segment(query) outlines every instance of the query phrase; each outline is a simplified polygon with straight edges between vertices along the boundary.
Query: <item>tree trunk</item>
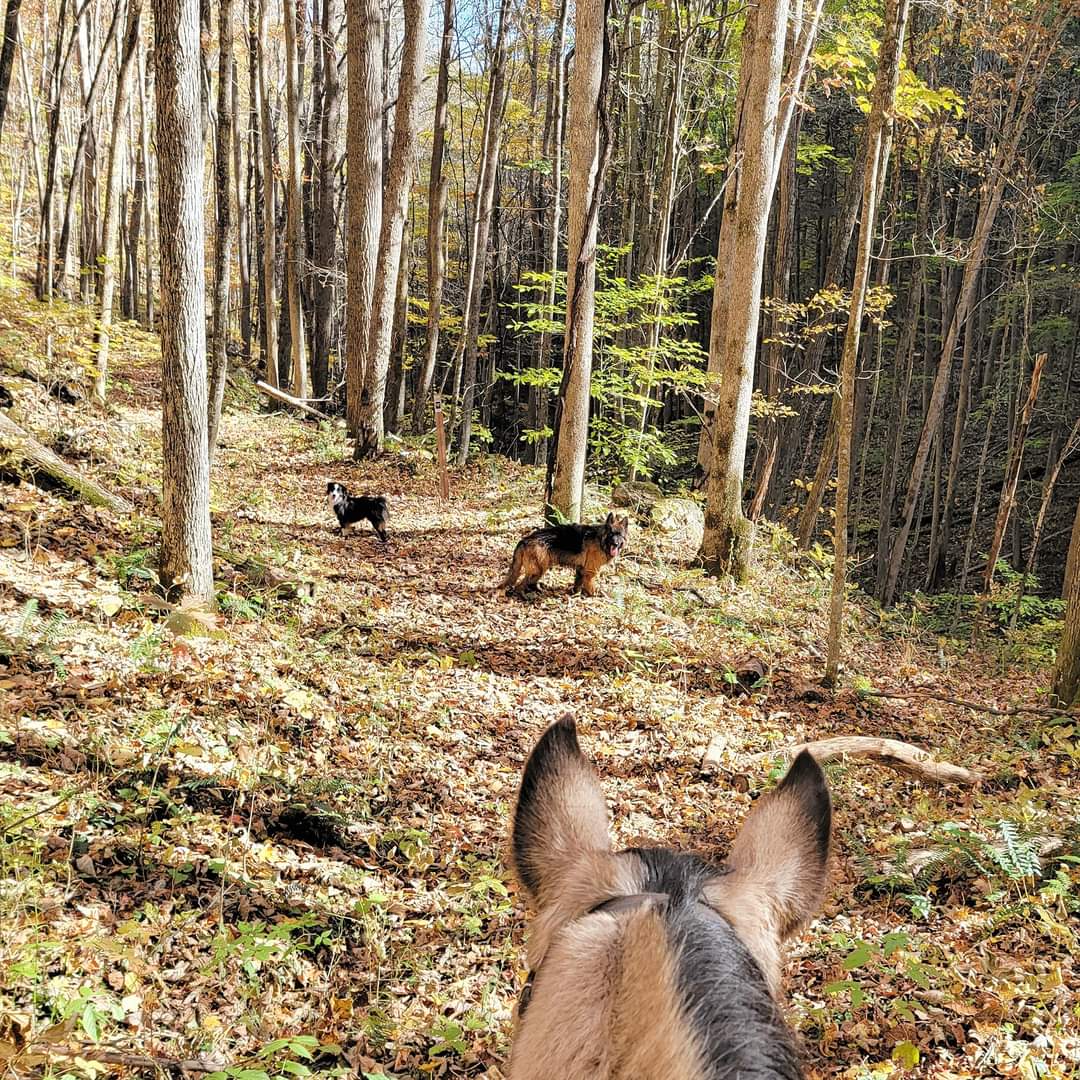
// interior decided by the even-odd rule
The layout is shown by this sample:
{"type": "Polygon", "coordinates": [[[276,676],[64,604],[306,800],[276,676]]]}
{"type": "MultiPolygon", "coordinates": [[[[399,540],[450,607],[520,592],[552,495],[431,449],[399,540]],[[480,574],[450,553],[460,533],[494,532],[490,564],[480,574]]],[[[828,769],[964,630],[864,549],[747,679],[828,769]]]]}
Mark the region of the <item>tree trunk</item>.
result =
{"type": "MultiPolygon", "coordinates": [[[[1065,592],[1066,611],[1063,636],[1058,649],[1052,684],[1052,694],[1065,708],[1074,705],[1080,692],[1080,573],[1066,573],[1065,592]]],[[[1071,536],[1068,558],[1069,566],[1075,568],[1080,562],[1080,505],[1078,505],[1071,536]]]]}
{"type": "MultiPolygon", "coordinates": [[[[740,581],[748,574],[753,527],[742,513],[742,481],[749,427],[765,247],[778,138],[778,111],[788,0],[764,0],[747,14],[740,79],[744,106],[739,118],[739,137],[735,152],[741,160],[733,204],[730,195],[724,216],[731,214],[735,255],[728,275],[723,350],[716,367],[720,375],[712,453],[706,488],[705,532],[698,558],[710,574],[728,574],[740,581]]],[[[726,275],[718,264],[717,281],[726,275]]]]}
{"type": "Polygon", "coordinates": [[[909,10],[909,0],[886,0],[885,29],[879,55],[871,112],[868,122],[868,143],[863,181],[860,232],[850,310],[841,363],[837,457],[837,482],[834,533],[834,555],[825,684],[835,685],[838,673],[846,576],[848,537],[848,509],[850,490],[857,358],[869,276],[873,239],[876,227],[878,189],[887,171],[890,145],[889,127],[897,89],[904,38],[909,10]]]}
{"type": "Polygon", "coordinates": [[[458,465],[464,465],[468,459],[477,379],[478,340],[480,332],[480,307],[484,286],[488,276],[488,247],[494,207],[505,109],[509,90],[506,77],[507,53],[505,42],[509,0],[502,0],[492,62],[482,141],[483,149],[477,187],[470,254],[468,289],[464,308],[462,336],[458,346],[456,362],[462,364],[463,379],[460,435],[457,454],[458,465]]]}
{"type": "Polygon", "coordinates": [[[342,93],[337,65],[337,5],[334,0],[324,0],[321,44],[323,59],[323,92],[318,170],[318,189],[314,242],[315,284],[312,353],[312,388],[314,397],[321,398],[327,394],[329,365],[332,341],[337,243],[337,158],[342,93]]]}
{"type": "Polygon", "coordinates": [[[276,276],[277,252],[277,206],[274,160],[274,140],[269,99],[269,67],[267,54],[270,32],[269,0],[260,0],[258,40],[258,90],[261,137],[263,192],[262,234],[263,240],[263,306],[262,321],[264,329],[265,351],[263,358],[266,382],[275,387],[279,386],[278,367],[278,322],[276,276]]]}
{"type": "Polygon", "coordinates": [[[347,194],[346,402],[347,430],[354,437],[359,431],[361,406],[369,358],[370,327],[375,278],[379,262],[383,188],[382,167],[382,18],[379,0],[354,0],[347,4],[348,93],[347,154],[348,161],[347,194]]]}
{"type": "Polygon", "coordinates": [[[403,414],[403,398],[406,381],[405,370],[408,329],[409,279],[410,266],[409,237],[405,235],[401,244],[398,270],[396,281],[389,371],[384,413],[384,428],[387,433],[398,433],[403,414]]]}
{"type": "Polygon", "coordinates": [[[302,208],[302,148],[300,138],[299,103],[300,85],[298,36],[299,0],[284,0],[288,164],[286,202],[285,285],[288,298],[291,351],[292,393],[299,398],[309,397],[309,386],[302,292],[303,270],[305,261],[302,208]]]}
{"type": "Polygon", "coordinates": [[[208,414],[208,447],[211,460],[216,449],[227,371],[228,307],[232,249],[235,231],[231,203],[230,187],[231,143],[233,132],[233,97],[231,84],[233,77],[233,29],[237,16],[237,0],[219,0],[218,95],[214,169],[216,210],[212,307],[212,343],[210,352],[208,414]]]}
{"type": "Polygon", "coordinates": [[[0,135],[2,132],[18,35],[18,21],[22,0],[7,0],[5,15],[3,44],[0,50],[0,135]]]}
{"type": "Polygon", "coordinates": [[[93,145],[93,118],[98,96],[104,84],[104,76],[107,66],[106,60],[110,54],[122,5],[121,0],[116,0],[108,29],[94,67],[94,72],[83,94],[82,114],[74,151],[62,220],[62,226],[56,253],[56,265],[59,279],[56,283],[58,288],[63,289],[66,272],[67,257],[74,220],[75,194],[79,187],[84,163],[89,147],[93,145]]]}
{"type": "Polygon", "coordinates": [[[448,113],[448,68],[454,29],[454,0],[444,0],[443,24],[437,80],[432,148],[428,188],[428,233],[427,244],[428,302],[426,350],[416,389],[412,418],[412,431],[418,434],[422,430],[434,375],[439,343],[441,310],[446,262],[445,234],[449,177],[444,170],[444,162],[448,113]]]}
{"type": "Polygon", "coordinates": [[[244,167],[244,155],[245,143],[241,130],[239,67],[234,56],[231,67],[231,89],[230,108],[232,127],[231,139],[233,158],[232,180],[236,199],[237,233],[236,237],[240,286],[239,319],[243,359],[250,364],[252,352],[251,250],[249,224],[249,196],[248,171],[244,167]]]}
{"type": "Polygon", "coordinates": [[[161,343],[162,347],[163,481],[161,577],[166,585],[209,604],[214,600],[209,493],[209,458],[207,446],[207,392],[205,320],[203,152],[199,76],[200,36],[198,0],[153,0],[156,81],[162,295],[161,343]]]}
{"type": "MultiPolygon", "coordinates": [[[[546,211],[546,248],[543,269],[548,275],[544,309],[551,311],[555,306],[561,217],[565,98],[568,58],[563,58],[568,0],[560,0],[559,12],[552,49],[548,110],[548,120],[545,133],[546,151],[552,162],[549,199],[546,211]]],[[[533,427],[538,433],[535,438],[532,460],[535,465],[547,465],[549,437],[543,433],[547,427],[548,409],[548,394],[542,386],[530,388],[530,419],[533,427]]],[[[541,335],[536,364],[540,370],[548,368],[552,349],[552,335],[546,331],[541,335]]]]}
{"type": "Polygon", "coordinates": [[[383,417],[397,274],[418,136],[419,94],[424,62],[424,42],[428,0],[404,0],[405,33],[395,114],[394,137],[384,195],[378,249],[379,254],[373,290],[368,343],[368,358],[356,437],[355,456],[360,459],[374,456],[381,452],[384,434],[383,417]]]}
{"type": "MultiPolygon", "coordinates": [[[[698,464],[702,486],[707,484],[715,451],[716,430],[720,424],[718,420],[715,383],[721,380],[721,363],[727,330],[731,281],[740,242],[735,231],[735,210],[738,198],[742,161],[740,150],[747,93],[750,86],[749,72],[741,70],[734,104],[736,139],[729,155],[729,164],[724,186],[724,210],[720,226],[716,275],[712,301],[708,371],[715,385],[706,393],[698,449],[698,464]]],[[[823,8],[823,0],[816,0],[812,16],[803,23],[796,35],[773,125],[774,143],[767,187],[764,193],[766,210],[771,203],[781,170],[783,153],[795,112],[800,88],[809,68],[810,56],[823,8]]],[[[752,20],[748,18],[744,36],[749,28],[748,44],[752,42],[753,30],[749,23],[761,21],[756,11],[752,20]]],[[[722,422],[730,428],[733,419],[729,416],[722,422]]],[[[851,212],[853,222],[855,209],[853,205],[851,212]]],[[[785,3],[785,13],[791,4],[785,3]]]]}
{"type": "Polygon", "coordinates": [[[1046,353],[1040,353],[1035,359],[1030,379],[1028,396],[1013,437],[1010,458],[1003,485],[993,534],[988,554],[983,589],[984,596],[989,597],[996,563],[1002,544],[1005,530],[1013,507],[1028,431],[1034,410],[1042,374],[1047,358],[1046,353]]]}
{"type": "Polygon", "coordinates": [[[35,289],[38,300],[50,300],[53,294],[54,254],[54,199],[58,167],[60,114],[65,81],[75,35],[66,35],[67,0],[61,0],[57,19],[46,107],[47,120],[46,159],[43,194],[39,219],[39,237],[35,289]]]}
{"type": "Polygon", "coordinates": [[[581,520],[589,421],[595,303],[596,250],[599,210],[603,181],[611,150],[611,134],[605,99],[612,60],[606,26],[608,10],[605,0],[578,0],[575,16],[575,50],[568,119],[570,158],[568,205],[567,295],[562,379],[556,410],[554,443],[548,467],[545,497],[548,516],[576,522],[581,520]]]}
{"type": "Polygon", "coordinates": [[[120,207],[120,152],[127,134],[124,122],[128,107],[138,45],[141,0],[131,0],[117,80],[112,122],[112,137],[110,141],[103,226],[104,256],[102,271],[102,291],[96,351],[94,391],[98,401],[105,401],[109,354],[110,331],[117,275],[117,246],[122,225],[120,207]]]}

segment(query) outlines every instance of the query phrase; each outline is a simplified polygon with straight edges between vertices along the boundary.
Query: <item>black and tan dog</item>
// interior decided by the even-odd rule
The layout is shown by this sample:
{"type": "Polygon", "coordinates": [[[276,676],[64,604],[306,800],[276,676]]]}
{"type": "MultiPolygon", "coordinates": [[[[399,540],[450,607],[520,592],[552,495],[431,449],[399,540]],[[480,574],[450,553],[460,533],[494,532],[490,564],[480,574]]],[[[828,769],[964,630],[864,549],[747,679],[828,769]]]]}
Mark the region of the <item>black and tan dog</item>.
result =
{"type": "Polygon", "coordinates": [[[339,524],[339,532],[344,533],[346,527],[366,520],[370,523],[381,541],[387,541],[386,521],[387,513],[387,500],[385,496],[351,496],[342,484],[335,482],[327,482],[327,498],[339,524]]]}
{"type": "Polygon", "coordinates": [[[529,533],[516,544],[509,571],[498,587],[521,594],[536,590],[540,578],[553,566],[567,566],[576,568],[574,590],[592,597],[596,593],[595,578],[600,569],[618,556],[626,543],[629,525],[628,518],[618,518],[610,512],[602,525],[558,525],[542,527],[529,533]]]}
{"type": "Polygon", "coordinates": [[[662,848],[612,851],[603,793],[592,767],[579,748],[574,720],[566,715],[542,735],[525,766],[512,828],[512,862],[537,911],[528,939],[530,974],[518,1006],[508,1080],[796,1080],[803,1075],[796,1047],[779,1004],[782,942],[811,918],[823,900],[832,823],[830,798],[822,771],[810,753],[802,752],[778,787],[755,803],[724,864],[716,867],[693,855],[662,848]]]}

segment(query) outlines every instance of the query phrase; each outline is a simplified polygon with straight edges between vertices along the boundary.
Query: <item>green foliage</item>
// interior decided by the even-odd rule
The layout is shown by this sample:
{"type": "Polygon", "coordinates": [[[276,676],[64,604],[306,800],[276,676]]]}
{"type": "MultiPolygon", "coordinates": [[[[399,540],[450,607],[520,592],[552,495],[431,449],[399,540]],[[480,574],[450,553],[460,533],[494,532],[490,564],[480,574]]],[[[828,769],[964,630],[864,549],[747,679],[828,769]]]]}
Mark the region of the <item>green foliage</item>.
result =
{"type": "Polygon", "coordinates": [[[983,628],[998,634],[1016,648],[1018,659],[1052,661],[1064,614],[1064,603],[1060,598],[1043,596],[1038,592],[1040,585],[1036,576],[1016,572],[1005,559],[998,559],[990,596],[984,599],[975,593],[960,594],[944,592],[929,595],[918,590],[908,598],[910,625],[945,637],[970,638],[982,599],[983,628]]]}
{"type": "Polygon", "coordinates": [[[0,655],[13,656],[24,656],[32,660],[43,661],[52,667],[57,678],[62,680],[67,678],[67,668],[57,648],[68,627],[69,619],[63,611],[56,609],[47,617],[41,616],[38,598],[31,598],[25,602],[19,612],[14,630],[8,635],[0,634],[0,655]]]}
{"type": "MultiPolygon", "coordinates": [[[[694,297],[713,288],[710,275],[646,276],[631,282],[618,274],[619,261],[628,248],[601,248],[598,259],[594,358],[591,390],[597,409],[590,426],[590,466],[600,478],[614,479],[629,471],[652,473],[675,464],[680,454],[666,433],[650,422],[651,411],[661,408],[664,397],[673,394],[698,395],[707,385],[705,352],[693,338],[697,317],[687,309],[694,297]]],[[[556,275],[556,301],[553,306],[546,303],[551,274],[527,272],[522,276],[512,329],[522,335],[562,335],[565,321],[565,273],[556,275]]],[[[552,366],[501,375],[518,385],[539,386],[554,394],[561,380],[560,367],[552,366]]],[[[531,442],[550,432],[527,431],[522,438],[531,442]]]]}

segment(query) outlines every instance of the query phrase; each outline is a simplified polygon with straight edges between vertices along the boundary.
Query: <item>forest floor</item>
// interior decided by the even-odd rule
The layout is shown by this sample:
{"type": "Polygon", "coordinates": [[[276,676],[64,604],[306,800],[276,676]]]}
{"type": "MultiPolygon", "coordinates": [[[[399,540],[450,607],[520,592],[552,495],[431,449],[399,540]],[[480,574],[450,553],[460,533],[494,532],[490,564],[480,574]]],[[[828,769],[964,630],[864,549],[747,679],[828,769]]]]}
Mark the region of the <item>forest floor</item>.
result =
{"type": "MultiPolygon", "coordinates": [[[[859,733],[911,741],[987,776],[979,787],[934,786],[866,762],[830,763],[837,852],[825,911],[789,950],[790,1018],[802,1037],[810,1077],[1067,1077],[1080,1071],[1077,827],[1080,749],[1075,721],[1036,714],[996,715],[927,698],[883,699],[873,691],[926,690],[999,707],[1039,704],[1048,675],[1033,631],[987,633],[978,649],[928,633],[917,607],[884,616],[862,603],[850,605],[843,690],[821,689],[827,585],[824,569],[796,558],[780,530],[763,531],[752,581],[741,589],[702,578],[687,547],[636,528],[625,560],[602,573],[597,599],[568,595],[568,572],[555,572],[539,601],[524,604],[492,591],[518,537],[539,520],[539,473],[489,458],[453,474],[451,503],[441,505],[431,458],[412,444],[371,465],[350,463],[340,429],[263,411],[249,391],[232,392],[212,477],[220,611],[213,620],[166,608],[155,585],[155,490],[161,469],[155,341],[128,327],[118,335],[110,412],[50,400],[39,386],[2,374],[17,400],[11,414],[140,507],[129,519],[79,505],[41,486],[0,484],[0,1071],[10,1075],[153,1075],[171,1062],[247,1080],[312,1073],[369,1077],[501,1077],[524,963],[525,905],[505,863],[507,828],[522,760],[546,723],[572,709],[608,796],[619,843],[671,843],[719,860],[751,800],[783,767],[751,756],[811,738],[859,733]],[[389,495],[391,539],[337,534],[323,495],[328,478],[389,495]],[[288,599],[234,569],[247,555],[314,585],[314,598],[288,599]],[[732,682],[748,655],[770,672],[750,693],[732,682]],[[701,755],[717,734],[724,738],[718,771],[704,773],[701,755]]],[[[5,356],[40,355],[46,320],[9,296],[0,327],[5,356]]],[[[55,350],[69,323],[50,315],[55,350]]],[[[600,513],[608,493],[593,490],[590,510],[600,513]]]]}

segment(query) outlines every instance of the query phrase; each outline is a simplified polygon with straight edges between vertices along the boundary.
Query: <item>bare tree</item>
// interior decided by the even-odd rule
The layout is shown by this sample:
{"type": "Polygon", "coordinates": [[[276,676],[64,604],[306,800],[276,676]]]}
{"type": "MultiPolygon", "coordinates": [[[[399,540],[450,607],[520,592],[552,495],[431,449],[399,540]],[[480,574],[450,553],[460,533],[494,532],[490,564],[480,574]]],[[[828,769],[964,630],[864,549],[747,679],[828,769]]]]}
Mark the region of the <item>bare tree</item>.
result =
{"type": "Polygon", "coordinates": [[[121,227],[120,198],[120,185],[121,179],[120,156],[126,134],[124,121],[128,108],[138,46],[141,0],[132,0],[129,9],[116,86],[109,153],[103,226],[104,253],[102,272],[102,289],[96,348],[94,391],[98,401],[105,401],[109,354],[110,333],[117,276],[117,249],[121,227]]]}
{"type": "Polygon", "coordinates": [[[382,78],[382,18],[379,0],[352,0],[347,5],[348,87],[347,156],[347,206],[348,226],[346,236],[347,282],[346,309],[346,410],[348,432],[355,436],[359,430],[362,397],[365,383],[376,270],[379,259],[382,206],[382,125],[383,103],[382,78]]]}
{"type": "Polygon", "coordinates": [[[0,51],[0,133],[2,133],[15,52],[18,39],[18,23],[22,0],[7,0],[4,23],[4,35],[2,47],[0,51]]]}
{"type": "Polygon", "coordinates": [[[323,91],[319,148],[317,202],[315,217],[313,251],[315,268],[314,317],[312,340],[312,394],[318,398],[326,394],[332,332],[337,248],[337,180],[338,141],[342,96],[338,68],[336,29],[338,5],[332,0],[324,0],[321,42],[322,53],[323,91]]]}
{"type": "Polygon", "coordinates": [[[263,309],[262,318],[265,340],[265,353],[263,357],[266,381],[273,386],[278,386],[278,323],[276,273],[276,237],[277,233],[276,190],[273,145],[274,140],[269,97],[269,66],[267,52],[269,37],[269,0],[260,0],[257,67],[263,186],[263,309]]]}
{"type": "Polygon", "coordinates": [[[199,69],[201,51],[198,0],[153,0],[155,43],[159,193],[162,330],[163,485],[161,579],[169,586],[211,604],[214,598],[209,501],[209,459],[207,439],[207,387],[205,321],[203,154],[199,69]]]}
{"type": "Polygon", "coordinates": [[[457,455],[458,463],[462,465],[468,460],[477,377],[478,342],[480,330],[480,304],[484,285],[488,277],[488,248],[493,212],[504,117],[508,94],[506,35],[509,1],[501,0],[498,25],[490,69],[491,73],[484,117],[481,158],[473,220],[467,288],[461,337],[455,355],[455,371],[461,373],[462,385],[455,384],[455,397],[461,392],[461,428],[457,455]]]}
{"type": "Polygon", "coordinates": [[[288,164],[286,199],[285,285],[288,299],[292,371],[292,393],[300,399],[309,395],[309,384],[302,290],[304,261],[303,214],[301,186],[302,150],[300,135],[300,108],[298,20],[301,0],[283,0],[285,33],[286,93],[288,164]]]}
{"type": "Polygon", "coordinates": [[[878,57],[878,66],[870,114],[862,192],[861,220],[854,281],[841,364],[837,457],[837,489],[834,529],[834,556],[825,683],[835,685],[838,673],[844,602],[848,540],[848,508],[850,492],[856,373],[861,329],[868,284],[873,240],[876,228],[878,191],[888,167],[890,144],[890,123],[897,90],[904,39],[909,11],[909,0],[886,0],[884,35],[878,57]]]}
{"type": "Polygon", "coordinates": [[[426,351],[415,394],[412,422],[413,433],[418,433],[422,428],[432,385],[437,357],[446,260],[445,233],[449,179],[444,169],[444,161],[448,115],[449,62],[454,28],[454,0],[444,0],[443,23],[437,80],[432,147],[428,188],[428,240],[427,244],[428,300],[426,351]]]}
{"type": "Polygon", "coordinates": [[[429,0],[404,0],[405,33],[395,113],[394,137],[384,194],[379,249],[373,292],[368,344],[368,360],[360,409],[355,450],[357,458],[371,457],[381,452],[384,434],[384,407],[393,323],[394,303],[400,254],[417,143],[419,114],[419,90],[423,72],[425,28],[429,0]]]}
{"type": "Polygon", "coordinates": [[[231,205],[230,178],[233,126],[231,85],[233,78],[233,30],[237,9],[237,0],[220,0],[219,16],[218,95],[214,168],[216,213],[212,307],[213,332],[210,359],[208,414],[208,447],[212,458],[217,442],[227,371],[228,306],[232,250],[235,232],[231,205]]]}
{"type": "Polygon", "coordinates": [[[568,116],[570,156],[570,177],[568,201],[567,308],[562,380],[556,409],[555,442],[549,463],[545,495],[548,511],[567,520],[581,521],[589,421],[595,306],[596,254],[600,193],[612,145],[605,96],[611,63],[610,46],[606,31],[607,6],[602,0],[578,0],[575,17],[575,51],[568,116]]]}
{"type": "Polygon", "coordinates": [[[740,165],[734,203],[729,196],[724,216],[732,215],[734,255],[727,273],[727,316],[719,366],[720,380],[712,454],[706,487],[705,533],[698,557],[709,572],[744,579],[748,570],[753,528],[742,512],[742,481],[749,426],[766,233],[775,175],[781,80],[788,0],[764,0],[747,14],[740,79],[743,108],[739,115],[737,151],[740,165]]]}

